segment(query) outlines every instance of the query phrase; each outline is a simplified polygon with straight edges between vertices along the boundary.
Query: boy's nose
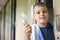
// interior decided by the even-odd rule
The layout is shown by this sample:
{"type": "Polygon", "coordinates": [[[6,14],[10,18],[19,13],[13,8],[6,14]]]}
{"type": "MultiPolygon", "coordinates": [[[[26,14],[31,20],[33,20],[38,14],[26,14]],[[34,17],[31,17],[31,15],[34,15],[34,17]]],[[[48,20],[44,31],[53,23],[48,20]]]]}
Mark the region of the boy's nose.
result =
{"type": "Polygon", "coordinates": [[[42,12],[40,12],[40,15],[44,15],[44,13],[42,12]]]}

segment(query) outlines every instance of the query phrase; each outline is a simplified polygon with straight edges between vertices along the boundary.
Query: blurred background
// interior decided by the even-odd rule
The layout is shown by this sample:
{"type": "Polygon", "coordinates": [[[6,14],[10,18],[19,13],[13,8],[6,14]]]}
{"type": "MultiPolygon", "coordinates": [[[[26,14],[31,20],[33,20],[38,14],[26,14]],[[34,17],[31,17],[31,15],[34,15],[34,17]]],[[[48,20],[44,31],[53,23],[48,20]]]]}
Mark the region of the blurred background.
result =
{"type": "Polygon", "coordinates": [[[15,13],[16,8],[15,4],[16,6],[15,2],[17,1],[13,0],[0,0],[0,40],[15,40],[15,16],[14,16],[16,12],[15,13]]]}
{"type": "Polygon", "coordinates": [[[60,0],[0,0],[0,40],[25,40],[26,36],[24,31],[24,27],[22,23],[22,20],[26,20],[28,24],[33,25],[31,24],[35,23],[35,20],[33,18],[33,5],[37,2],[43,2],[48,6],[50,14],[50,17],[48,22],[49,22],[54,26],[54,30],[55,38],[56,40],[60,40],[60,8],[59,10],[60,6],[59,4],[60,0]]]}

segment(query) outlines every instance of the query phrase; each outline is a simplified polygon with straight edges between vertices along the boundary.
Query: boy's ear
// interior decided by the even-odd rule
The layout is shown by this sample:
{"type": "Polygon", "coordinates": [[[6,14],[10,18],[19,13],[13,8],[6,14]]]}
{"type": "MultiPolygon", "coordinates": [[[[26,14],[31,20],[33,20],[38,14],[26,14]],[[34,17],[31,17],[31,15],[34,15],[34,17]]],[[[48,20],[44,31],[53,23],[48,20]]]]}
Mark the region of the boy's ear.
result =
{"type": "Polygon", "coordinates": [[[33,14],[33,18],[35,19],[35,14],[33,14]]]}
{"type": "Polygon", "coordinates": [[[50,17],[50,13],[48,11],[48,21],[50,17]]]}
{"type": "Polygon", "coordinates": [[[35,15],[33,12],[33,17],[34,19],[35,15]]]}

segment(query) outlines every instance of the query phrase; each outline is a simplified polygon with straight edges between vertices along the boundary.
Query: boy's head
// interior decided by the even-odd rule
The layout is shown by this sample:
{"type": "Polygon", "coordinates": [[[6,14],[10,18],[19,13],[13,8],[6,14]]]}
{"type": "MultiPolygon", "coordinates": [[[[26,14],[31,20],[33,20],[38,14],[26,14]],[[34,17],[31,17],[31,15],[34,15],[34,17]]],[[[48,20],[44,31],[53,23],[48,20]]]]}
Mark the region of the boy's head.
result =
{"type": "Polygon", "coordinates": [[[33,8],[34,12],[34,18],[37,22],[38,23],[47,23],[49,16],[48,10],[46,5],[44,3],[40,2],[41,3],[36,3],[33,8]]]}

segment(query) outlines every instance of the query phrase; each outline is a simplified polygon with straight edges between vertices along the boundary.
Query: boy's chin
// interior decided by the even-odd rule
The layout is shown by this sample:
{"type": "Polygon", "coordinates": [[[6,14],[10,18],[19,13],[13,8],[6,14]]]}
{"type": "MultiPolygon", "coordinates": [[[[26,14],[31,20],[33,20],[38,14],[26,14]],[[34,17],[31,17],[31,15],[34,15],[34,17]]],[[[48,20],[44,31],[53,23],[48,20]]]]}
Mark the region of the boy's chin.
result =
{"type": "Polygon", "coordinates": [[[40,21],[40,23],[48,23],[45,21],[40,21]]]}

